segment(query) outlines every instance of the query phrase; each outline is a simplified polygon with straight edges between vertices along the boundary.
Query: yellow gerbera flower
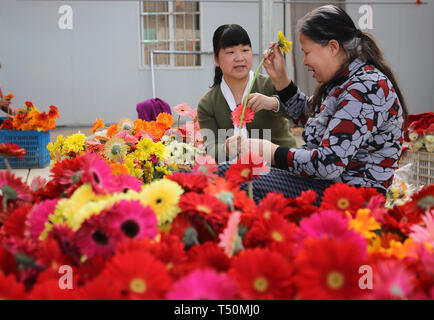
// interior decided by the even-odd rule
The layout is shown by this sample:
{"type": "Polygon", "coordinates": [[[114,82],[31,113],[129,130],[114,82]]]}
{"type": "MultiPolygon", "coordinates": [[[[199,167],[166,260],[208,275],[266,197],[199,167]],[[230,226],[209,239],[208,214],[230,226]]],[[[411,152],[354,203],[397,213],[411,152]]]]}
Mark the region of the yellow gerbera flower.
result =
{"type": "Polygon", "coordinates": [[[347,213],[350,217],[349,228],[354,230],[359,233],[367,239],[371,239],[375,237],[375,235],[372,231],[381,229],[381,225],[375,219],[371,214],[371,211],[368,209],[358,209],[355,219],[351,218],[351,214],[347,211],[347,213]]]}
{"type": "Polygon", "coordinates": [[[154,154],[159,160],[163,160],[164,159],[164,155],[166,147],[163,143],[159,141],[160,142],[154,143],[153,147],[153,151],[152,154],[154,154]]]}
{"type": "Polygon", "coordinates": [[[119,157],[123,158],[127,153],[128,149],[128,147],[126,143],[123,139],[119,138],[111,138],[105,145],[104,154],[106,158],[112,161],[119,161],[119,157]]]}
{"type": "Polygon", "coordinates": [[[77,133],[70,136],[66,138],[64,145],[64,149],[67,153],[71,152],[78,153],[82,150],[84,150],[86,137],[85,135],[81,133],[77,133]]]}
{"type": "Polygon", "coordinates": [[[289,52],[292,48],[291,49],[292,43],[292,41],[287,41],[285,36],[284,35],[280,30],[278,33],[278,42],[280,50],[285,53],[289,53],[289,52]]]}
{"type": "Polygon", "coordinates": [[[153,152],[154,154],[154,142],[147,138],[143,138],[138,142],[136,146],[136,150],[134,154],[137,160],[142,161],[146,161],[153,152]]]}
{"type": "Polygon", "coordinates": [[[153,182],[144,188],[140,193],[141,203],[145,206],[150,205],[156,214],[159,225],[160,226],[172,221],[180,211],[178,204],[180,197],[184,190],[175,182],[167,179],[162,179],[153,182]]]}

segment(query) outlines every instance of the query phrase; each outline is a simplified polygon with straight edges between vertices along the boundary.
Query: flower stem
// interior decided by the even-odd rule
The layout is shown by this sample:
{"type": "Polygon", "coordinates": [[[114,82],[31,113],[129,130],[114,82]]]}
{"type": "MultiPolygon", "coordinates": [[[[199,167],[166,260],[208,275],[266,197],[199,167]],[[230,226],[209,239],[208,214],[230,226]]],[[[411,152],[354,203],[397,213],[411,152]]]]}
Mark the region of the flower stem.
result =
{"type": "Polygon", "coordinates": [[[177,129],[179,129],[180,125],[180,115],[178,115],[177,125],[177,129]]]}
{"type": "Polygon", "coordinates": [[[249,198],[253,199],[253,180],[250,180],[248,183],[248,194],[249,198]]]}
{"type": "Polygon", "coordinates": [[[199,216],[199,218],[204,226],[214,239],[216,236],[216,234],[209,224],[208,224],[202,216],[199,216]]]}
{"type": "MultiPolygon", "coordinates": [[[[240,119],[240,133],[239,133],[241,136],[241,130],[243,126],[243,122],[245,111],[247,104],[248,99],[254,84],[260,69],[265,61],[263,57],[254,75],[254,77],[249,89],[248,93],[245,98],[243,105],[243,110],[240,119]]],[[[271,54],[273,51],[273,47],[268,50],[267,54],[271,54]]]]}
{"type": "Polygon", "coordinates": [[[5,165],[8,171],[12,173],[12,169],[7,159],[7,157],[4,157],[4,159],[5,165]]]}

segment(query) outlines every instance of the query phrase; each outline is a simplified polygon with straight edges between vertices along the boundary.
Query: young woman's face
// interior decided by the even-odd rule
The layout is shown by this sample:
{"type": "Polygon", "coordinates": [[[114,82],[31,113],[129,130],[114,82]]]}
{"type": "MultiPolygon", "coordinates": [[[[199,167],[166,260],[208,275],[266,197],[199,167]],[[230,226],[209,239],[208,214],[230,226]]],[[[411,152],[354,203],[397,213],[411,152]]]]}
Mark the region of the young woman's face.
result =
{"type": "Polygon", "coordinates": [[[332,40],[328,45],[323,46],[311,40],[300,31],[299,36],[300,45],[304,55],[303,64],[307,66],[309,71],[313,71],[313,77],[319,84],[327,82],[333,78],[333,77],[339,69],[343,61],[342,51],[336,41],[332,40]]]}
{"type": "Polygon", "coordinates": [[[250,45],[244,45],[240,44],[240,45],[223,48],[220,49],[218,57],[214,57],[216,65],[222,69],[223,75],[226,79],[235,79],[242,80],[248,77],[250,71],[252,66],[252,51],[250,45]]]}

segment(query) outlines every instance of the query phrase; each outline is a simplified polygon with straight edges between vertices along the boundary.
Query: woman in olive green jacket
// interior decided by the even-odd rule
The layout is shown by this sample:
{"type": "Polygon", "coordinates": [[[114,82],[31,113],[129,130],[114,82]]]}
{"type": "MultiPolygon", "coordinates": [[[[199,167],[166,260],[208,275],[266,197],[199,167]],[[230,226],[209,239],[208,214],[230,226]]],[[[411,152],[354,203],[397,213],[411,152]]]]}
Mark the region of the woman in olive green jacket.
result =
{"type": "MultiPolygon", "coordinates": [[[[218,162],[225,161],[234,155],[230,150],[236,150],[238,128],[234,128],[231,118],[231,113],[236,107],[243,102],[253,79],[251,42],[247,33],[241,26],[234,24],[220,26],[214,33],[213,42],[214,49],[215,71],[214,83],[212,87],[200,100],[198,106],[198,118],[202,133],[206,139],[207,153],[215,157],[218,162]]],[[[265,104],[273,110],[262,110],[256,113],[253,121],[245,125],[241,132],[246,138],[254,136],[263,139],[271,138],[272,142],[281,146],[295,147],[296,143],[289,130],[289,120],[282,116],[280,112],[280,102],[270,78],[259,73],[253,86],[248,102],[249,107],[265,104]]]]}

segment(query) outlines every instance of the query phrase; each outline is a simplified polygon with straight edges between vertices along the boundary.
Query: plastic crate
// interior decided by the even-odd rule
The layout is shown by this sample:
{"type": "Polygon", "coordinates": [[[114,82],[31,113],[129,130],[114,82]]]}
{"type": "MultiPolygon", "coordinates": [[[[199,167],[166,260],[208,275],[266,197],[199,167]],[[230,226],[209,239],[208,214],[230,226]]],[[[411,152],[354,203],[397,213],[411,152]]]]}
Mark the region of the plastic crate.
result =
{"type": "Polygon", "coordinates": [[[400,162],[400,167],[410,163],[412,164],[412,170],[413,174],[409,182],[417,186],[426,186],[434,184],[434,153],[422,151],[415,152],[411,150],[407,150],[403,156],[400,162]]]}
{"type": "MultiPolygon", "coordinates": [[[[50,162],[50,154],[47,148],[47,146],[50,141],[50,131],[37,131],[31,130],[25,131],[5,130],[0,130],[0,143],[4,143],[8,142],[18,145],[26,150],[26,155],[23,157],[24,161],[17,158],[8,158],[8,162],[12,168],[39,168],[47,166],[50,162]]],[[[4,169],[6,166],[3,157],[0,156],[0,168],[4,169]]]]}

